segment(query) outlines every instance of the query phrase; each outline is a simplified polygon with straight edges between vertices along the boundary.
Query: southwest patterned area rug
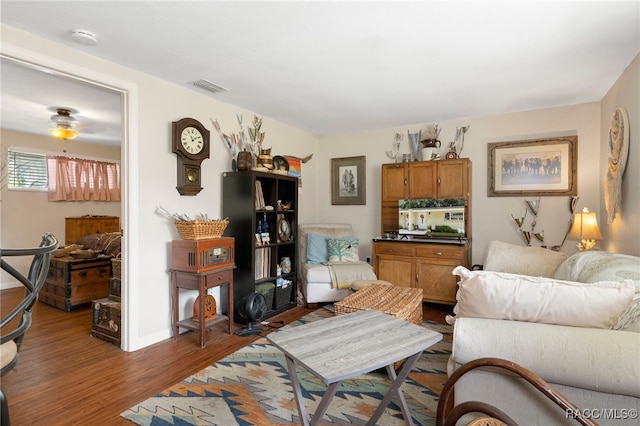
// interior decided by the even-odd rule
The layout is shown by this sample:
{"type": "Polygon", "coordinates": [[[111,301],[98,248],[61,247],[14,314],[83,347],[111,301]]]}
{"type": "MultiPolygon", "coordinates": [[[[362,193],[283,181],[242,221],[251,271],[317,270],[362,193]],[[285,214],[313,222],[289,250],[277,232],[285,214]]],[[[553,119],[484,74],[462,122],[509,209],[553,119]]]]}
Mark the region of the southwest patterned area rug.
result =
{"type": "MultiPolygon", "coordinates": [[[[170,425],[184,425],[259,426],[301,424],[298,414],[284,355],[262,338],[149,399],[123,412],[121,416],[139,425],[149,426],[170,425]]],[[[446,365],[451,349],[452,326],[424,321],[423,326],[444,334],[444,339],[424,352],[402,387],[415,425],[434,425],[438,398],[446,379],[446,365]]],[[[330,404],[321,424],[326,425],[364,425],[375,410],[389,387],[390,382],[385,371],[380,370],[342,383],[330,404]]],[[[314,412],[326,389],[326,385],[302,368],[298,370],[308,413],[314,412]]],[[[377,424],[386,426],[405,424],[399,406],[392,400],[377,424]]],[[[332,316],[332,312],[325,309],[320,309],[287,326],[290,327],[332,316]]]]}

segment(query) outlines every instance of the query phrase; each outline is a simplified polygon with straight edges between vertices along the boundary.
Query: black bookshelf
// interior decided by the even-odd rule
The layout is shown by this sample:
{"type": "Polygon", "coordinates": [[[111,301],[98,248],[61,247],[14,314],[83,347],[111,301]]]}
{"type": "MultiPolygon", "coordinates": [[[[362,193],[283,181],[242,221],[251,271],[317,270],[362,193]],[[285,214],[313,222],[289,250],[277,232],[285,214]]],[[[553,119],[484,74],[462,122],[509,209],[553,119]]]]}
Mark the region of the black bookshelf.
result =
{"type": "Polygon", "coordinates": [[[297,236],[298,178],[274,173],[253,171],[223,172],[223,189],[222,196],[223,216],[230,220],[224,235],[235,237],[234,301],[236,322],[245,323],[244,319],[239,316],[237,307],[239,300],[257,290],[255,286],[264,283],[273,283],[272,303],[266,317],[270,317],[296,306],[297,292],[296,266],[297,262],[297,236]],[[291,272],[282,274],[282,279],[291,281],[290,287],[284,288],[276,288],[277,274],[277,266],[285,256],[291,259],[291,272]],[[291,235],[288,241],[282,241],[277,231],[278,221],[282,218],[286,219],[291,229],[291,235]],[[265,220],[268,225],[268,242],[259,241],[256,236],[259,232],[258,225],[265,220]],[[265,202],[256,204],[257,199],[265,202]]]}

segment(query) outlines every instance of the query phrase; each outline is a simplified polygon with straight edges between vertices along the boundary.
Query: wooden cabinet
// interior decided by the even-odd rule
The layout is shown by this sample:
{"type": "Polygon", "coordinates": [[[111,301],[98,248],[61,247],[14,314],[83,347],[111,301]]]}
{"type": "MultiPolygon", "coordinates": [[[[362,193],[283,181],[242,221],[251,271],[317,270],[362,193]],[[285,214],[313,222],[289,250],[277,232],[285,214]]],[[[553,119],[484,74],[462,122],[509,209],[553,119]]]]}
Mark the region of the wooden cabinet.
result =
{"type": "MultiPolygon", "coordinates": [[[[234,271],[234,298],[236,306],[243,298],[256,291],[256,285],[265,283],[273,285],[275,296],[266,318],[296,306],[297,288],[295,264],[297,266],[297,234],[298,178],[274,173],[253,171],[223,172],[223,217],[229,217],[229,224],[225,233],[234,237],[236,242],[235,259],[237,267],[234,271]],[[285,257],[289,258],[291,266],[290,272],[282,273],[282,278],[292,282],[288,287],[277,287],[277,266],[285,257]],[[263,232],[268,236],[268,242],[258,240],[256,235],[263,232]],[[265,223],[266,229],[259,229],[265,223]]],[[[236,321],[245,322],[247,320],[236,315],[236,321]]]]}
{"type": "MultiPolygon", "coordinates": [[[[455,160],[441,160],[418,162],[382,164],[382,184],[381,229],[383,233],[398,231],[398,200],[402,199],[431,198],[463,198],[469,204],[471,199],[471,163],[469,159],[459,159],[455,160]]],[[[466,232],[470,235],[470,228],[466,232]]]]}
{"type": "Polygon", "coordinates": [[[418,162],[382,164],[382,185],[381,226],[383,234],[397,232],[399,228],[398,213],[400,199],[445,199],[460,198],[464,200],[465,210],[464,214],[466,238],[425,241],[374,239],[373,248],[373,266],[378,279],[388,281],[398,286],[422,288],[424,301],[437,303],[454,304],[457,288],[455,276],[451,274],[453,269],[459,265],[470,267],[471,240],[471,161],[467,159],[455,159],[418,162]]]}
{"type": "Polygon", "coordinates": [[[98,233],[119,232],[120,230],[119,217],[111,216],[94,216],[88,215],[86,216],[65,218],[65,244],[70,244],[74,243],[84,236],[98,233]]]}
{"type": "Polygon", "coordinates": [[[452,304],[457,303],[455,297],[457,289],[456,276],[452,275],[452,271],[457,265],[470,266],[470,243],[466,241],[455,243],[405,242],[401,240],[392,241],[376,239],[373,243],[373,266],[378,279],[388,281],[398,286],[407,287],[422,288],[424,301],[437,303],[452,304]]]}
{"type": "Polygon", "coordinates": [[[110,292],[111,262],[110,258],[84,259],[68,258],[57,258],[51,259],[48,275],[38,298],[45,303],[66,311],[89,304],[94,300],[108,297],[110,292]]]}

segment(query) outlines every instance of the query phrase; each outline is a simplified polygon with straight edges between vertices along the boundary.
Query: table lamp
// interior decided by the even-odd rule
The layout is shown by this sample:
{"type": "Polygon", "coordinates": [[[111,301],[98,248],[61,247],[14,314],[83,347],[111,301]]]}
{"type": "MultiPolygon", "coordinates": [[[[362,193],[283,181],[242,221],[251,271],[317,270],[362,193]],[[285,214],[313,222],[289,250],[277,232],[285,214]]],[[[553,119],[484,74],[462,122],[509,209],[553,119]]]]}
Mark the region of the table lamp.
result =
{"type": "Polygon", "coordinates": [[[577,246],[580,251],[590,250],[594,248],[597,240],[602,240],[602,236],[599,230],[595,212],[589,212],[588,208],[585,207],[582,212],[575,213],[573,223],[568,238],[575,240],[579,240],[580,242],[577,246]]]}

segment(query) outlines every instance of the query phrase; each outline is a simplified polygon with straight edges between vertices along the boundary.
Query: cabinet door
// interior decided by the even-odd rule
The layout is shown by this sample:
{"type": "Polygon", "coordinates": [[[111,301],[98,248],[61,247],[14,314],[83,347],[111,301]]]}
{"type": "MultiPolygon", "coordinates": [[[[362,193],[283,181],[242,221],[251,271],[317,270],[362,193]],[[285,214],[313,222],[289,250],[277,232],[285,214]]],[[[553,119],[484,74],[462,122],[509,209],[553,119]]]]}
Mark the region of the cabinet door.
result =
{"type": "Polygon", "coordinates": [[[455,304],[457,287],[456,280],[456,276],[452,275],[452,270],[456,265],[445,259],[440,260],[426,259],[416,259],[416,272],[418,279],[418,287],[423,289],[423,300],[431,302],[453,304],[455,304]]]}
{"type": "Polygon", "coordinates": [[[377,267],[377,276],[379,280],[387,281],[397,286],[404,287],[412,287],[414,282],[413,259],[409,257],[404,257],[388,255],[377,255],[375,260],[377,267]]]}
{"type": "Polygon", "coordinates": [[[433,162],[418,162],[414,163],[411,163],[409,169],[409,198],[435,198],[437,189],[437,163],[433,162]]]}
{"type": "Polygon", "coordinates": [[[407,198],[408,192],[408,185],[407,176],[408,164],[404,163],[399,163],[395,164],[382,164],[382,201],[396,201],[400,199],[407,198]]]}
{"type": "Polygon", "coordinates": [[[469,192],[468,160],[465,159],[461,160],[446,160],[438,162],[438,174],[437,178],[438,188],[437,198],[469,198],[469,192]]]}

